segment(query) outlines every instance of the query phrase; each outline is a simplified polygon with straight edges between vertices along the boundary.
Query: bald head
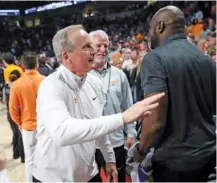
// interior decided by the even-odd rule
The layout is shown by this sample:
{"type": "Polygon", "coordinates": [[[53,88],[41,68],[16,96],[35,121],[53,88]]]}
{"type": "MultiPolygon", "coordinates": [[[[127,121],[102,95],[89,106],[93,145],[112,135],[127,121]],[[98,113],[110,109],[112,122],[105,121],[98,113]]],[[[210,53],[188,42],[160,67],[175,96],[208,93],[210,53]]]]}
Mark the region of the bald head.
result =
{"type": "Polygon", "coordinates": [[[180,28],[186,29],[185,28],[185,20],[184,13],[178,8],[174,6],[167,6],[163,8],[162,8],[159,10],[157,12],[154,16],[153,19],[158,22],[162,22],[167,26],[175,26],[174,28],[178,26],[180,28]]]}
{"type": "Polygon", "coordinates": [[[160,46],[161,42],[169,36],[178,33],[184,33],[185,31],[185,20],[184,13],[178,8],[174,6],[167,6],[163,8],[162,8],[156,12],[156,13],[153,17],[150,24],[149,37],[150,37],[151,45],[152,49],[154,49],[156,47],[160,46]]]}

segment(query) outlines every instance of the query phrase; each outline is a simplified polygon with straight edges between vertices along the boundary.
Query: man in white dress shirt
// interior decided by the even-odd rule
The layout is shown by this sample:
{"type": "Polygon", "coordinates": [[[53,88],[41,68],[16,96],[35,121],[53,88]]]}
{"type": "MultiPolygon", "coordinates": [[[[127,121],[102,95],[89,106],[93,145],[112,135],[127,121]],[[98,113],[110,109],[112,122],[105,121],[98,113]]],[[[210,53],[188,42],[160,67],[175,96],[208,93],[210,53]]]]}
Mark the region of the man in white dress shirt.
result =
{"type": "MultiPolygon", "coordinates": [[[[64,28],[58,31],[53,39],[53,48],[57,59],[61,64],[58,71],[48,76],[41,84],[39,88],[37,102],[37,131],[38,135],[33,169],[34,182],[95,182],[99,181],[99,175],[95,160],[96,145],[100,148],[106,161],[111,162],[115,162],[114,154],[109,140],[107,134],[123,128],[124,125],[131,123],[139,118],[143,118],[151,115],[151,110],[159,105],[157,102],[165,94],[160,94],[152,98],[146,99],[136,104],[129,109],[122,113],[102,117],[102,113],[105,99],[100,80],[91,75],[87,74],[91,69],[93,64],[93,55],[95,51],[92,46],[91,40],[87,32],[79,25],[75,25],[64,28]]],[[[108,176],[115,181],[116,177],[115,166],[108,176]]]]}

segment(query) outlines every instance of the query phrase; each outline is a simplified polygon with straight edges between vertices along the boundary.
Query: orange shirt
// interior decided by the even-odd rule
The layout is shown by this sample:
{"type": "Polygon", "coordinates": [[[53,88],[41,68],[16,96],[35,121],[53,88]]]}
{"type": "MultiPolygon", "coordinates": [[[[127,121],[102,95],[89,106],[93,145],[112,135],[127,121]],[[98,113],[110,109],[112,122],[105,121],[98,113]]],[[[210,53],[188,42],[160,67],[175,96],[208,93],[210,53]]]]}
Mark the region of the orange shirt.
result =
{"type": "Polygon", "coordinates": [[[13,120],[25,130],[36,130],[36,101],[38,90],[38,88],[41,82],[45,77],[38,73],[38,71],[34,70],[29,70],[24,73],[22,77],[17,80],[13,83],[12,84],[10,91],[9,106],[9,111],[11,116],[13,120]]]}
{"type": "Polygon", "coordinates": [[[200,38],[201,33],[203,30],[203,23],[197,23],[194,28],[194,31],[193,32],[196,38],[200,38]]]}

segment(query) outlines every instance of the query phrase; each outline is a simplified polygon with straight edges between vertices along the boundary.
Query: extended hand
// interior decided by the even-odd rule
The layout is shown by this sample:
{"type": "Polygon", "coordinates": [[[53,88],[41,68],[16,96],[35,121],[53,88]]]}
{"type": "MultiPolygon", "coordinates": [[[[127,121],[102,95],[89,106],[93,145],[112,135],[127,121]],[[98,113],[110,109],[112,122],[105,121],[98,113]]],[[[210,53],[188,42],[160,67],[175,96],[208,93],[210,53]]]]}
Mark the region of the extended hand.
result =
{"type": "Polygon", "coordinates": [[[161,93],[154,95],[143,100],[139,102],[138,102],[132,106],[127,110],[122,113],[123,119],[125,124],[128,124],[133,122],[141,118],[149,117],[151,114],[151,110],[155,109],[159,104],[158,102],[161,98],[165,96],[165,93],[161,93]]]}

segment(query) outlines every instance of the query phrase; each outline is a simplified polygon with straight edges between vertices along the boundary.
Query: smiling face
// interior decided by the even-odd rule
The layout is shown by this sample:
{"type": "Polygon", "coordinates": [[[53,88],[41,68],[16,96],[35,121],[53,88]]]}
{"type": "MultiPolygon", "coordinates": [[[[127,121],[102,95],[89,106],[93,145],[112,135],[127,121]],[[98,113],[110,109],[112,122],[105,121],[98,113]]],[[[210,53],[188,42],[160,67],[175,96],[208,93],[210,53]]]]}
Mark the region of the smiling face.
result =
{"type": "Polygon", "coordinates": [[[94,62],[99,63],[105,63],[106,61],[106,57],[108,53],[109,41],[107,36],[102,34],[100,35],[96,35],[92,36],[92,40],[93,44],[94,47],[96,52],[95,51],[94,58],[94,62]]]}
{"type": "Polygon", "coordinates": [[[131,58],[133,61],[137,61],[138,57],[138,51],[136,50],[132,50],[131,54],[131,58]]]}
{"type": "Polygon", "coordinates": [[[69,70],[76,74],[80,76],[83,76],[92,69],[93,65],[93,58],[95,51],[92,44],[91,40],[87,32],[81,29],[74,32],[70,31],[68,33],[68,40],[71,45],[73,45],[72,47],[73,49],[68,51],[64,51],[62,54],[63,62],[64,66],[65,64],[69,70]]]}

